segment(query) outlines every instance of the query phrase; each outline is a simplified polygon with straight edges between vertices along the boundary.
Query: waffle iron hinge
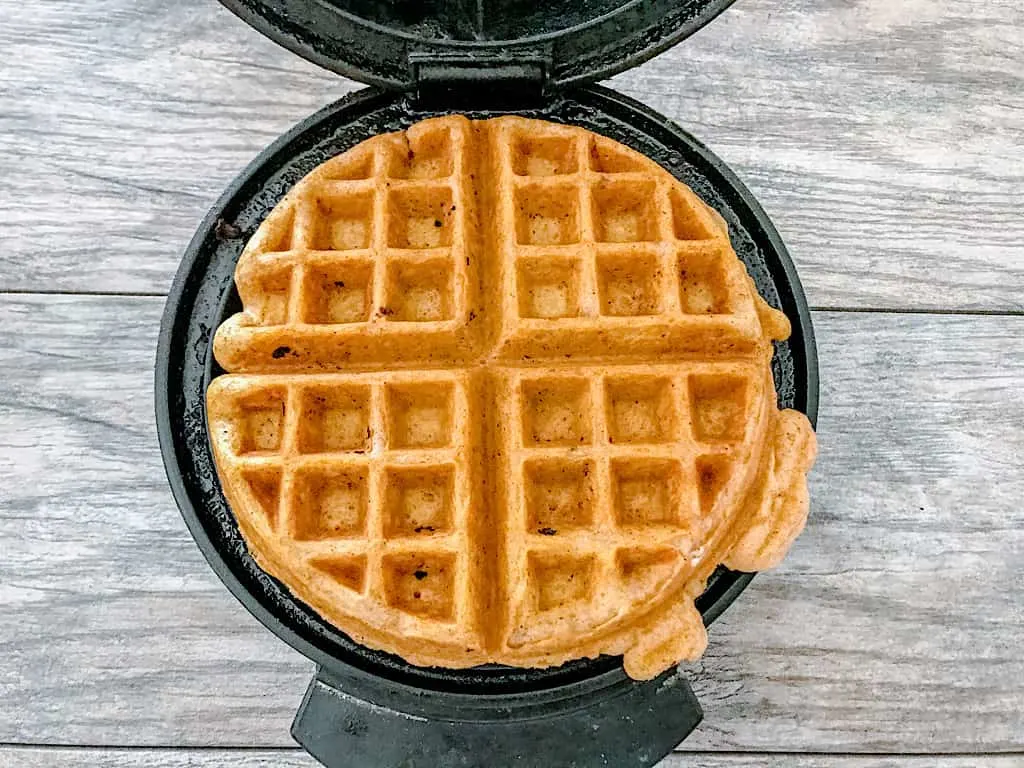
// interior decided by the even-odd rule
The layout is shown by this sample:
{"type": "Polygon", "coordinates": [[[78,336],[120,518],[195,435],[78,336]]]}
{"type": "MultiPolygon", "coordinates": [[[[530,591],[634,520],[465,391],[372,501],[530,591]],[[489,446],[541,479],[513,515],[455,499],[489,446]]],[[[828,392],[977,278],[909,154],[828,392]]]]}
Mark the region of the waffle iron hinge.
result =
{"type": "Polygon", "coordinates": [[[415,90],[412,96],[415,107],[432,110],[463,109],[514,110],[541,106],[548,95],[548,81],[551,70],[551,56],[549,50],[518,48],[499,52],[474,49],[463,51],[415,51],[410,53],[409,58],[415,90]]]}

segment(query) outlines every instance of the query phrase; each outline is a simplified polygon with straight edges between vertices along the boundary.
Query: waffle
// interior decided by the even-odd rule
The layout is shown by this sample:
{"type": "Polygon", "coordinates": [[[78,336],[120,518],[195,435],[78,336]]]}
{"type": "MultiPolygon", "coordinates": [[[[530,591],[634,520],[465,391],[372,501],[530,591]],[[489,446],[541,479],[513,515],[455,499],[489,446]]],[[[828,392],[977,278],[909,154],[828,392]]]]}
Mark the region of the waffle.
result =
{"type": "Polygon", "coordinates": [[[698,658],[707,642],[694,600],[719,562],[739,570],[760,570],[779,563],[808,514],[806,477],[817,448],[805,416],[777,408],[770,368],[773,341],[789,336],[788,320],[762,300],[732,249],[722,218],[654,162],[617,143],[581,129],[514,117],[475,122],[456,116],[423,121],[400,133],[377,136],[320,166],[295,186],[251,237],[235,273],[244,309],[217,329],[214,355],[228,373],[214,379],[207,394],[209,429],[221,483],[253,558],[307,604],[358,642],[419,664],[459,668],[490,662],[537,668],[601,654],[622,654],[628,675],[647,679],[681,660],[698,658]]]}

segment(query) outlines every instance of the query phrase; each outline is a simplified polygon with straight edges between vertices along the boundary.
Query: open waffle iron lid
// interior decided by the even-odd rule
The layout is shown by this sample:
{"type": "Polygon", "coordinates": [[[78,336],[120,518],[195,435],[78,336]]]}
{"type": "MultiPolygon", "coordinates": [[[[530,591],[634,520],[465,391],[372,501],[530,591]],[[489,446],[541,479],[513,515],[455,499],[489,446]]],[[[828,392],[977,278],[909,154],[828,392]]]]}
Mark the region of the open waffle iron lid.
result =
{"type": "Polygon", "coordinates": [[[415,91],[431,80],[467,83],[531,80],[543,84],[544,91],[576,83],[595,82],[638,64],[693,34],[728,7],[732,0],[450,0],[220,0],[225,6],[269,38],[308,60],[358,81],[389,89],[415,91]]]}

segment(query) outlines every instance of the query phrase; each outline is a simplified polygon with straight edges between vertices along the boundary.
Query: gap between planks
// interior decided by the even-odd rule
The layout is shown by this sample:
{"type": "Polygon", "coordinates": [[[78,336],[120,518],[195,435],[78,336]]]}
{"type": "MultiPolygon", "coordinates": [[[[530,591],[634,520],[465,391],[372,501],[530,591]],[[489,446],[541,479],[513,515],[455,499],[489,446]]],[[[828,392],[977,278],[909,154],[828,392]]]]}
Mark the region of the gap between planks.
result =
{"type": "MultiPolygon", "coordinates": [[[[1024,316],[1024,310],[1007,309],[1003,310],[965,309],[933,307],[915,308],[880,307],[826,306],[813,305],[809,307],[811,312],[826,313],[894,314],[917,315],[980,317],[1007,317],[1024,316]]],[[[136,298],[140,299],[159,298],[166,300],[168,294],[161,292],[148,292],[68,290],[8,289],[0,291],[0,298],[7,296],[35,296],[115,298],[136,298]]]]}
{"type": "MultiPolygon", "coordinates": [[[[259,749],[247,748],[135,748],[10,746],[0,744],[0,768],[75,768],[79,766],[95,768],[234,768],[242,761],[251,768],[315,768],[320,765],[298,748],[259,749]]],[[[694,765],[697,759],[703,768],[1019,768],[1021,753],[985,754],[912,755],[774,752],[770,753],[726,752],[675,752],[659,764],[659,768],[681,768],[694,765]]]]}

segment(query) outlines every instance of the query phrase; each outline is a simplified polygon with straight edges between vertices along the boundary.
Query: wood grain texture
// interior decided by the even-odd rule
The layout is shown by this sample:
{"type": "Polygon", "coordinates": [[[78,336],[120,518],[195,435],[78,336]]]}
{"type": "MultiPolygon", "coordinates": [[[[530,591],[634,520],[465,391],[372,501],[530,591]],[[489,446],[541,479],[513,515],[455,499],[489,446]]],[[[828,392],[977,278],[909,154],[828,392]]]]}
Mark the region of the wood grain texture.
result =
{"type": "MultiPolygon", "coordinates": [[[[239,768],[318,768],[319,764],[306,754],[296,750],[146,750],[25,748],[0,748],[0,768],[239,768]]],[[[760,755],[754,754],[719,755],[704,753],[698,756],[673,755],[659,764],[659,768],[829,768],[1020,768],[1022,758],[1014,756],[920,757],[760,755]]]]}
{"type": "MultiPolygon", "coordinates": [[[[811,522],[784,566],[761,577],[712,629],[709,653],[691,672],[707,717],[685,750],[948,753],[1020,750],[1024,747],[1024,607],[1017,584],[1024,559],[1024,318],[817,313],[822,369],[821,458],[813,474],[811,522]]],[[[215,579],[185,530],[163,478],[152,413],[153,350],[162,301],[158,298],[8,296],[0,298],[0,539],[0,652],[0,743],[272,747],[289,745],[288,728],[313,667],[256,623],[215,579]]]]}
{"type": "Polygon", "coordinates": [[[0,0],[0,42],[7,60],[0,72],[0,157],[5,157],[6,182],[0,189],[0,206],[6,213],[0,224],[0,237],[8,244],[0,256],[0,289],[141,292],[164,292],[196,225],[231,179],[265,146],[299,119],[357,87],[289,54],[255,32],[213,0],[166,3],[161,0],[101,0],[91,3],[0,0]]]}
{"type": "Polygon", "coordinates": [[[1024,306],[1024,218],[1019,214],[1024,192],[1024,5],[1014,0],[794,0],[739,0],[719,20],[674,50],[612,84],[675,119],[703,139],[741,175],[775,221],[795,258],[813,306],[1021,310],[1024,306]]]}
{"type": "MultiPolygon", "coordinates": [[[[1019,215],[1024,181],[1024,68],[1019,52],[1024,42],[1024,6],[1015,0],[792,0],[742,0],[706,29],[648,64],[614,78],[613,85],[681,123],[732,164],[766,206],[793,251],[814,306],[1024,310],[1024,219],[1019,215]]],[[[196,224],[233,176],[268,143],[292,124],[357,86],[312,66],[263,38],[211,0],[103,0],[86,4],[62,0],[0,0],[0,41],[6,60],[0,71],[0,155],[5,173],[0,190],[0,289],[163,293],[196,224]]]]}

